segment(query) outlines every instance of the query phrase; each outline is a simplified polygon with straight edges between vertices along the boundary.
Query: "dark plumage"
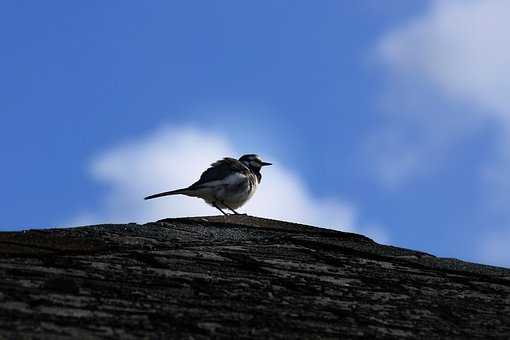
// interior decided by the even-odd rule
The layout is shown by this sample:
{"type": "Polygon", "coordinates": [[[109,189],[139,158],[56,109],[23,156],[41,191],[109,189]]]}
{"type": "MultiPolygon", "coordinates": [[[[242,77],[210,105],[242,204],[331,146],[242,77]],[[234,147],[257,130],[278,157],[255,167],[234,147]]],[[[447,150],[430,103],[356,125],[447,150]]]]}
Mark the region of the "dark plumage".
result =
{"type": "Polygon", "coordinates": [[[199,180],[190,186],[189,188],[195,188],[199,187],[204,184],[209,182],[221,180],[225,178],[233,173],[239,173],[247,175],[250,171],[248,167],[238,160],[233,158],[225,157],[227,158],[212,163],[210,168],[203,172],[199,180]]]}

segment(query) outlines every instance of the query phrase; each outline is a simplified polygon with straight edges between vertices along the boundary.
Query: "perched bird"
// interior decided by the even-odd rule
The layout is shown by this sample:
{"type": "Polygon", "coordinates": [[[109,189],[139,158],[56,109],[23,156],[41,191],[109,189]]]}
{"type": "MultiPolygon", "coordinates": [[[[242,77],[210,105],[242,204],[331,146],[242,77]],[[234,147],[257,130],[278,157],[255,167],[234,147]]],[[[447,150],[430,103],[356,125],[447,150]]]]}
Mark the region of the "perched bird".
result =
{"type": "Polygon", "coordinates": [[[260,171],[263,166],[271,165],[271,163],[264,162],[257,154],[246,154],[239,158],[239,160],[227,157],[212,164],[210,168],[203,172],[199,180],[187,188],[164,192],[145,197],[146,200],[170,195],[176,195],[180,194],[195,197],[202,198],[207,203],[221,211],[225,215],[229,215],[222,209],[228,209],[235,214],[238,214],[235,209],[239,208],[251,198],[261,180],[262,176],[260,171]]]}

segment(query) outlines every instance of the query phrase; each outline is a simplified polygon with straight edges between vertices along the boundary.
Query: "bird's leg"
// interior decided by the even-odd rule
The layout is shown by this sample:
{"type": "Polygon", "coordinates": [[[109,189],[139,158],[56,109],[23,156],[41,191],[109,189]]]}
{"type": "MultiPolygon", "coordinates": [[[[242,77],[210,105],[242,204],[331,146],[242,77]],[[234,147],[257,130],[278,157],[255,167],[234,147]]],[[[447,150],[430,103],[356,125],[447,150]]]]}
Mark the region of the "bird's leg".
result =
{"type": "Polygon", "coordinates": [[[223,215],[228,216],[228,214],[226,213],[220,208],[219,207],[216,203],[212,203],[212,205],[220,211],[223,215]]]}
{"type": "Polygon", "coordinates": [[[228,205],[226,204],[224,203],[226,202],[222,202],[222,204],[230,210],[236,215],[241,215],[228,205]]]}

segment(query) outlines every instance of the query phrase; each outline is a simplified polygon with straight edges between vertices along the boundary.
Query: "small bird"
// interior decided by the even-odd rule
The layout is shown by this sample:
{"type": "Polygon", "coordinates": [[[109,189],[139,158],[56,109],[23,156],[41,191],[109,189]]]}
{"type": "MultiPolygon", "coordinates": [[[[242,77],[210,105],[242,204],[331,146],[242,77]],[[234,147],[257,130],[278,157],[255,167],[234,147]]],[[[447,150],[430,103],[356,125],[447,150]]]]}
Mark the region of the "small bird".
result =
{"type": "Polygon", "coordinates": [[[203,172],[199,180],[187,188],[164,192],[145,197],[145,200],[166,196],[179,194],[201,198],[207,203],[220,210],[222,214],[228,215],[223,209],[231,210],[234,214],[238,214],[235,209],[239,208],[251,198],[255,192],[258,185],[261,181],[262,176],[260,171],[263,166],[268,166],[273,164],[262,161],[258,155],[254,154],[246,154],[239,158],[239,160],[227,157],[212,164],[210,168],[203,172]]]}

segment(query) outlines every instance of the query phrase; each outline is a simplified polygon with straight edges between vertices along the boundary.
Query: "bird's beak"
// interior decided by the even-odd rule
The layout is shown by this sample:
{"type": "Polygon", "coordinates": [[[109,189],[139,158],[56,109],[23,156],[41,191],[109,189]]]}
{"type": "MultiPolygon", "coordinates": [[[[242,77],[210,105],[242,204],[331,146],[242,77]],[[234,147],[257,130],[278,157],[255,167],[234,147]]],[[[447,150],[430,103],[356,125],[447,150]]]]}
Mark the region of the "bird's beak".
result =
{"type": "Polygon", "coordinates": [[[264,162],[263,163],[262,161],[261,166],[268,166],[272,165],[272,163],[264,162]]]}

